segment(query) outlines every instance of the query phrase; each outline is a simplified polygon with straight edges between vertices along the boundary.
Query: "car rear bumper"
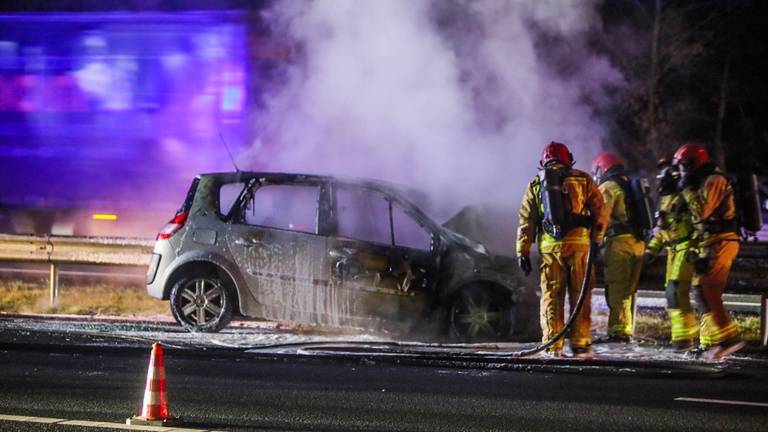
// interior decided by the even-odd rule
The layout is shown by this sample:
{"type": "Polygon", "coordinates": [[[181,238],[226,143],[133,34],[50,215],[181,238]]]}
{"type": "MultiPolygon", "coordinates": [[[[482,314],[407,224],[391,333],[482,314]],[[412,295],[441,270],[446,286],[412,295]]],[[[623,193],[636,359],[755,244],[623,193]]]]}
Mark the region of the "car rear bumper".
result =
{"type": "Polygon", "coordinates": [[[159,240],[155,244],[152,256],[152,260],[149,267],[147,275],[147,291],[150,296],[160,299],[166,299],[165,287],[167,280],[167,270],[176,258],[174,250],[169,241],[165,240],[159,240]]]}

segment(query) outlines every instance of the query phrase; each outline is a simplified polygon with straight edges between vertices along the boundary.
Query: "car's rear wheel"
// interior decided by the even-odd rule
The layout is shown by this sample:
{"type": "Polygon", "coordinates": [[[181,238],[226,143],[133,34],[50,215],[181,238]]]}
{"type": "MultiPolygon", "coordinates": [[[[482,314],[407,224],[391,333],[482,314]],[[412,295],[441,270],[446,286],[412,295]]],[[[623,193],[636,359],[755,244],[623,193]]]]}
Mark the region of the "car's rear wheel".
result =
{"type": "Polygon", "coordinates": [[[449,309],[449,324],[450,336],[457,341],[472,343],[477,342],[504,340],[508,338],[512,325],[512,303],[509,299],[493,290],[485,287],[471,287],[462,290],[455,297],[449,309]]]}
{"type": "Polygon", "coordinates": [[[231,320],[234,307],[234,296],[229,288],[216,275],[206,274],[194,274],[180,278],[173,286],[170,293],[170,301],[172,314],[178,323],[188,331],[197,332],[216,332],[225,327],[231,320]]]}

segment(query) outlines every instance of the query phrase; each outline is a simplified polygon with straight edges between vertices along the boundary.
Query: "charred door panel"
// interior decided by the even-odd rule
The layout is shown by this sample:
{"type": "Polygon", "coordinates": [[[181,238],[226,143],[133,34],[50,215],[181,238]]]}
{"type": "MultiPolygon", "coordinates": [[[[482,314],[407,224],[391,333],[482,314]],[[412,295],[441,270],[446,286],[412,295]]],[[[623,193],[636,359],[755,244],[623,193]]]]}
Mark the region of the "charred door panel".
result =
{"type": "Polygon", "coordinates": [[[317,313],[316,298],[327,284],[328,278],[325,261],[326,239],[315,235],[285,231],[264,229],[241,226],[230,231],[228,242],[232,253],[248,281],[250,291],[259,304],[258,310],[247,312],[264,318],[315,322],[317,313]]]}
{"type": "Polygon", "coordinates": [[[247,314],[266,318],[313,323],[325,322],[322,318],[326,313],[329,291],[329,279],[326,237],[315,234],[317,230],[318,187],[314,185],[261,185],[247,203],[241,223],[234,223],[228,233],[227,239],[231,252],[248,279],[249,289],[259,305],[247,314]]]}
{"type": "Polygon", "coordinates": [[[411,322],[422,317],[426,299],[427,273],[422,265],[416,265],[420,260],[409,252],[392,247],[361,242],[356,240],[332,237],[329,241],[329,256],[331,260],[331,273],[332,285],[337,288],[339,300],[344,300],[348,303],[338,309],[348,313],[347,318],[354,321],[376,323],[380,326],[389,327],[386,322],[397,323],[411,322]]]}
{"type": "Polygon", "coordinates": [[[381,193],[357,186],[340,186],[335,188],[336,219],[337,235],[329,240],[329,251],[332,285],[337,288],[337,299],[346,302],[338,308],[344,311],[350,320],[366,323],[370,327],[389,327],[421,319],[426,306],[427,292],[433,276],[430,252],[395,246],[395,236],[393,230],[393,203],[388,197],[381,193]]]}

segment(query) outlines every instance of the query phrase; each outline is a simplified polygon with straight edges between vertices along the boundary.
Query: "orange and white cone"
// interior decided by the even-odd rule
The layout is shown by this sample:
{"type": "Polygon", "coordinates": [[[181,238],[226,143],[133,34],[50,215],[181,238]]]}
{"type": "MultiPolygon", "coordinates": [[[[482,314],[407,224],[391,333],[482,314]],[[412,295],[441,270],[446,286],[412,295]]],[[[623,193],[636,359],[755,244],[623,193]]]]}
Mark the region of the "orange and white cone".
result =
{"type": "Polygon", "coordinates": [[[159,343],[154,343],[152,349],[141,415],[132,417],[126,420],[126,423],[130,425],[169,425],[178,423],[178,419],[171,417],[168,405],[167,396],[166,380],[163,356],[163,346],[159,343]]]}

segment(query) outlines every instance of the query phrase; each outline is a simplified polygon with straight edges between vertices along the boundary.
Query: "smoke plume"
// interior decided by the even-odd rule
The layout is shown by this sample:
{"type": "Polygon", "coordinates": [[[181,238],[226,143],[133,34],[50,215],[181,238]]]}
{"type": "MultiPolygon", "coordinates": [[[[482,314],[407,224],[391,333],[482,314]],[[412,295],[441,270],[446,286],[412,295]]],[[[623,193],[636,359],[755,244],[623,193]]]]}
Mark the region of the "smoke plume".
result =
{"type": "Polygon", "coordinates": [[[262,158],[269,170],[306,172],[382,179],[423,189],[432,199],[431,211],[439,223],[466,205],[489,205],[502,212],[516,212],[523,189],[536,172],[542,146],[554,140],[569,144],[580,168],[585,169],[609,136],[605,122],[595,116],[595,108],[610,103],[608,90],[622,85],[622,77],[605,59],[588,48],[589,34],[602,26],[593,1],[531,0],[398,0],[376,1],[335,0],[297,1],[276,1],[265,17],[275,36],[301,46],[297,61],[285,66],[280,78],[267,93],[264,112],[258,114],[259,137],[252,147],[252,156],[262,158]]]}

